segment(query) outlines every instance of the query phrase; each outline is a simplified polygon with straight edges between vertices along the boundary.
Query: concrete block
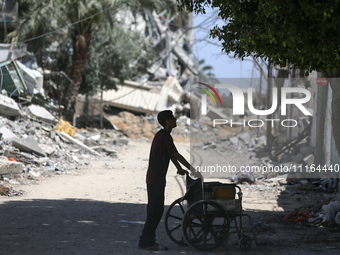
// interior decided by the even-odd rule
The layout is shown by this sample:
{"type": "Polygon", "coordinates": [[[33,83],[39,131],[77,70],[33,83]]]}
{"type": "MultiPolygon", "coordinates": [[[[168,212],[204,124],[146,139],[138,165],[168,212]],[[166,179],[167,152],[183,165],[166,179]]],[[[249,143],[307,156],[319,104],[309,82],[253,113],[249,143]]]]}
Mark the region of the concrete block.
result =
{"type": "Polygon", "coordinates": [[[257,147],[266,146],[267,140],[266,136],[264,135],[258,138],[257,147]]]}
{"type": "Polygon", "coordinates": [[[250,139],[250,136],[248,132],[244,132],[246,133],[239,134],[238,136],[244,143],[248,143],[250,139]]]}
{"type": "Polygon", "coordinates": [[[0,127],[0,133],[2,133],[2,140],[10,141],[14,138],[17,138],[18,140],[18,138],[11,130],[4,126],[0,127]]]}
{"type": "Polygon", "coordinates": [[[79,147],[90,152],[91,153],[97,156],[100,156],[100,154],[95,151],[84,144],[80,141],[76,139],[73,138],[67,134],[63,132],[58,133],[63,137],[79,147]]]}
{"type": "Polygon", "coordinates": [[[0,159],[0,175],[4,175],[9,176],[7,175],[13,176],[17,176],[21,174],[23,170],[23,164],[19,162],[17,162],[9,161],[8,158],[1,156],[0,159]]]}
{"type": "Polygon", "coordinates": [[[45,144],[39,144],[39,147],[48,155],[46,156],[51,156],[54,152],[55,150],[52,146],[45,144]]]}
{"type": "Polygon", "coordinates": [[[231,137],[229,138],[230,142],[234,145],[237,145],[238,143],[238,139],[239,141],[238,137],[231,137]]]}
{"type": "Polygon", "coordinates": [[[28,152],[32,153],[32,152],[37,154],[40,156],[46,157],[46,153],[40,148],[38,142],[32,138],[19,139],[15,138],[13,139],[12,140],[12,145],[22,151],[28,152]]]}
{"type": "Polygon", "coordinates": [[[31,115],[33,115],[36,119],[44,121],[50,123],[54,124],[58,123],[58,120],[49,112],[44,108],[40,106],[36,105],[30,105],[28,108],[29,111],[31,115]]]}
{"type": "Polygon", "coordinates": [[[20,110],[18,104],[11,98],[0,94],[0,115],[9,116],[16,116],[20,115],[20,110]]]}
{"type": "Polygon", "coordinates": [[[11,130],[13,130],[15,132],[19,133],[23,128],[23,126],[20,126],[17,122],[13,121],[8,120],[10,121],[8,121],[10,128],[11,126],[11,130]]]}
{"type": "Polygon", "coordinates": [[[51,131],[49,136],[50,136],[51,139],[55,139],[56,135],[56,131],[51,131]]]}
{"type": "Polygon", "coordinates": [[[128,145],[128,139],[120,138],[118,138],[114,140],[113,143],[113,144],[118,145],[128,145]]]}

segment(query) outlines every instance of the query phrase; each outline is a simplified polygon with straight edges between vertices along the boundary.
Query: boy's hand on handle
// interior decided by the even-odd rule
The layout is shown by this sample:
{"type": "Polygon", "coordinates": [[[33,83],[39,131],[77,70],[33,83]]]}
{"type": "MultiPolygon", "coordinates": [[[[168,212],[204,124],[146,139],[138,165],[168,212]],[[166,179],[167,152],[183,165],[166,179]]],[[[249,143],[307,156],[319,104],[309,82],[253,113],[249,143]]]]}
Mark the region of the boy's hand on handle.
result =
{"type": "Polygon", "coordinates": [[[182,169],[178,169],[177,174],[182,175],[184,175],[188,172],[186,170],[182,169]]]}
{"type": "Polygon", "coordinates": [[[198,171],[197,171],[192,167],[190,168],[191,174],[193,177],[203,179],[203,178],[202,174],[198,171]]]}

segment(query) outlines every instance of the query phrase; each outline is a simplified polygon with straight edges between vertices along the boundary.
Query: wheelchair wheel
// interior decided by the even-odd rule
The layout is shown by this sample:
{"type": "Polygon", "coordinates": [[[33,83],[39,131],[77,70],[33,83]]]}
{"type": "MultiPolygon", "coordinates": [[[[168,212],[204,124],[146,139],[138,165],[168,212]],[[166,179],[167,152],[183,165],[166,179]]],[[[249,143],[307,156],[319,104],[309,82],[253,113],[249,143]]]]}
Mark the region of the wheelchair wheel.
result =
{"type": "Polygon", "coordinates": [[[199,250],[206,251],[211,251],[216,249],[227,243],[229,237],[230,227],[230,220],[228,215],[221,205],[216,202],[206,200],[202,200],[195,203],[191,206],[189,208],[184,215],[182,224],[183,230],[183,235],[187,243],[192,247],[199,250]]]}
{"type": "Polygon", "coordinates": [[[173,202],[168,209],[165,216],[165,226],[166,232],[170,239],[177,244],[183,246],[187,246],[183,236],[182,225],[182,221],[185,210],[184,205],[186,201],[181,200],[184,198],[179,198],[173,202]]]}

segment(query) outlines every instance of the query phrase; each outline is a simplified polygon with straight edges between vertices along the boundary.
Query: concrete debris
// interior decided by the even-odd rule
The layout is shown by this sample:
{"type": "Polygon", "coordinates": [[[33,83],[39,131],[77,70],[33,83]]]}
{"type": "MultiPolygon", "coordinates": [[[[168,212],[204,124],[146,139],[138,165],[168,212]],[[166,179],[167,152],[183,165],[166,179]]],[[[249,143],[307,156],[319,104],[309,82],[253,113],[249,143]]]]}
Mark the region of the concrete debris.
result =
{"type": "Polygon", "coordinates": [[[46,156],[50,156],[53,155],[53,154],[55,150],[55,148],[53,146],[45,144],[39,144],[39,146],[41,149],[46,155],[46,156]]]}
{"type": "Polygon", "coordinates": [[[23,164],[18,162],[9,161],[7,157],[1,156],[0,157],[0,176],[8,175],[13,176],[17,176],[21,174],[23,170],[23,164]]]}
{"type": "Polygon", "coordinates": [[[67,134],[63,132],[60,132],[60,135],[70,141],[74,144],[78,146],[83,149],[84,149],[97,156],[100,156],[100,154],[95,151],[78,140],[73,138],[67,134]]]}
{"type": "Polygon", "coordinates": [[[130,138],[134,138],[145,137],[149,139],[152,139],[156,130],[157,126],[155,123],[156,121],[152,118],[144,117],[140,117],[126,111],[122,111],[117,115],[108,116],[107,118],[126,136],[130,138]]]}
{"type": "Polygon", "coordinates": [[[113,143],[113,144],[118,145],[128,145],[128,139],[122,138],[118,138],[114,140],[113,143]]]}
{"type": "Polygon", "coordinates": [[[16,116],[20,115],[20,110],[18,104],[11,98],[10,98],[6,95],[0,94],[0,115],[11,116],[16,116]]]}
{"type": "Polygon", "coordinates": [[[31,138],[20,139],[14,138],[12,140],[12,145],[22,151],[35,153],[40,156],[46,157],[46,153],[40,148],[38,143],[35,139],[31,138]]]}
{"type": "Polygon", "coordinates": [[[3,196],[11,197],[14,196],[19,196],[23,195],[23,192],[21,191],[17,191],[15,190],[11,187],[7,187],[3,185],[0,185],[0,195],[3,196]]]}
{"type": "MultiPolygon", "coordinates": [[[[11,184],[35,182],[41,178],[47,177],[52,174],[62,174],[73,171],[81,165],[86,163],[85,161],[91,157],[115,157],[117,152],[116,147],[129,145],[129,137],[151,139],[159,127],[155,116],[151,115],[146,117],[142,116],[136,116],[128,112],[122,112],[117,116],[113,116],[113,120],[119,125],[119,131],[113,129],[105,130],[94,129],[88,128],[87,130],[73,128],[67,121],[60,122],[55,127],[49,122],[38,120],[37,116],[31,117],[24,115],[13,121],[0,117],[1,128],[0,145],[0,155],[2,155],[6,164],[2,166],[1,175],[5,183],[11,184]],[[66,134],[61,130],[72,131],[74,138],[66,134]],[[20,176],[17,180],[11,178],[20,176]],[[14,160],[9,162],[8,158],[14,160]]],[[[175,133],[180,136],[188,136],[188,118],[184,116],[178,119],[178,129],[175,133]]]]}
{"type": "MultiPolygon", "coordinates": [[[[51,121],[34,116],[27,110],[28,114],[20,115],[15,121],[0,117],[0,179],[0,184],[5,186],[35,183],[41,179],[56,174],[68,174],[71,172],[80,170],[88,164],[87,160],[93,156],[102,158],[107,157],[112,158],[116,156],[116,151],[115,147],[128,143],[128,139],[123,132],[114,130],[78,129],[71,127],[66,121],[60,126],[61,130],[71,130],[74,135],[74,139],[62,131],[58,131],[51,121]],[[91,141],[91,145],[85,145],[86,141],[91,141]]],[[[3,191],[4,195],[20,195],[22,192],[16,192],[9,186],[10,193],[3,191]]],[[[157,131],[156,126],[152,124],[153,133],[157,131]]],[[[149,122],[146,118],[144,122],[149,122]]]]}
{"type": "Polygon", "coordinates": [[[229,138],[230,142],[234,145],[237,145],[239,140],[238,137],[231,137],[229,138]]]}
{"type": "Polygon", "coordinates": [[[15,138],[18,139],[18,137],[13,133],[11,129],[10,129],[5,126],[1,126],[0,128],[0,132],[2,135],[2,140],[6,141],[10,141],[15,138]]]}
{"type": "Polygon", "coordinates": [[[5,196],[9,194],[10,194],[10,189],[9,188],[2,185],[0,185],[0,194],[1,196],[5,196]]]}
{"type": "Polygon", "coordinates": [[[27,67],[19,61],[16,61],[16,63],[24,80],[27,87],[28,92],[33,95],[34,94],[38,92],[42,94],[44,94],[43,83],[43,75],[38,71],[27,67]]]}
{"type": "Polygon", "coordinates": [[[75,135],[77,128],[71,126],[70,123],[61,119],[60,119],[57,126],[52,130],[54,130],[59,132],[63,132],[72,137],[75,135]]]}
{"type": "Polygon", "coordinates": [[[335,221],[335,217],[340,211],[340,201],[332,201],[332,202],[326,205],[323,205],[322,208],[325,218],[325,220],[329,222],[333,222],[335,221]]]}
{"type": "Polygon", "coordinates": [[[248,142],[250,139],[251,138],[249,133],[247,132],[242,133],[238,134],[238,136],[243,142],[248,143],[248,142]]]}
{"type": "Polygon", "coordinates": [[[48,123],[55,124],[58,122],[58,119],[57,119],[48,111],[44,108],[40,106],[36,105],[32,105],[28,106],[28,108],[29,111],[33,117],[39,120],[41,120],[48,123]]]}

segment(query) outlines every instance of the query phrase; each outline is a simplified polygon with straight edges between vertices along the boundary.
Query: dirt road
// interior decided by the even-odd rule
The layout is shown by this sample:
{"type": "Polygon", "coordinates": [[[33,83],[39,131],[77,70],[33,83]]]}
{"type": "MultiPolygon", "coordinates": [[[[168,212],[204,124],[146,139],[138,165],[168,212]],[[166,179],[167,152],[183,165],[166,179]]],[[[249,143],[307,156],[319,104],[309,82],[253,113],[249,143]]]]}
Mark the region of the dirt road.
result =
{"type": "MultiPolygon", "coordinates": [[[[20,197],[0,197],[0,255],[10,255],[33,254],[37,255],[86,254],[149,254],[150,252],[137,249],[137,244],[146,214],[146,199],[145,176],[148,160],[150,142],[143,140],[131,140],[128,146],[120,147],[117,158],[99,161],[91,161],[86,170],[80,170],[72,174],[65,174],[41,180],[38,185],[27,186],[21,185],[13,188],[24,190],[24,195],[20,197]]],[[[283,209],[292,209],[297,205],[293,202],[303,203],[295,198],[285,198],[277,188],[266,192],[246,189],[244,193],[244,209],[248,211],[254,222],[260,224],[263,229],[258,233],[259,247],[254,246],[246,254],[340,254],[340,236],[339,232],[332,233],[329,229],[309,228],[300,224],[285,224],[281,222],[285,213],[283,209]]],[[[209,253],[204,253],[196,251],[189,247],[181,247],[173,243],[165,233],[164,222],[162,221],[157,232],[158,240],[169,247],[168,251],[159,253],[168,254],[245,254],[237,250],[237,243],[231,240],[222,250],[209,253]]],[[[166,191],[166,203],[167,207],[176,199],[182,196],[185,188],[183,177],[177,176],[175,168],[171,165],[169,170],[166,191]]],[[[177,143],[178,150],[187,157],[189,156],[189,145],[185,143],[177,143]]]]}

